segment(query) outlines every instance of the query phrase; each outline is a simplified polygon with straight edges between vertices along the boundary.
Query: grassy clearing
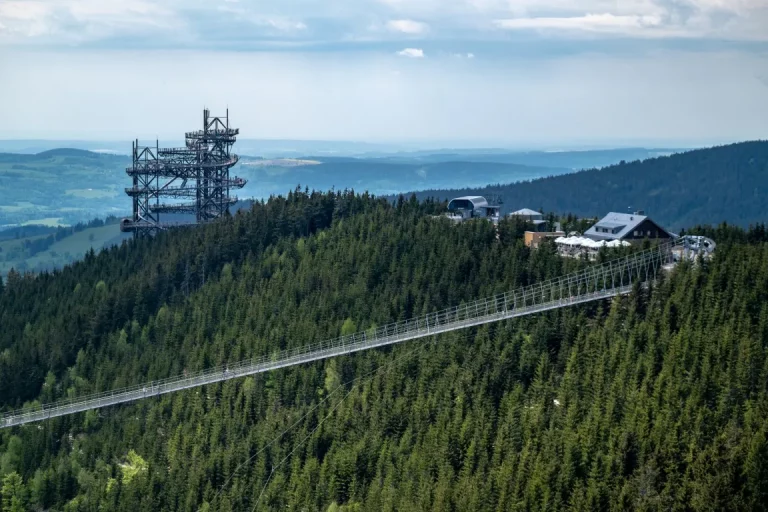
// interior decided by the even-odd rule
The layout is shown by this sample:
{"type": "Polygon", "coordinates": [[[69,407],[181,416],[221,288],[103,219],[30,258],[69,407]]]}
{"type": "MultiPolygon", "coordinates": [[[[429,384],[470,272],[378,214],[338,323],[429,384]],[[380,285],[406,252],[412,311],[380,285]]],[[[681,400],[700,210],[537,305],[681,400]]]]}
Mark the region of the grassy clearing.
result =
{"type": "Polygon", "coordinates": [[[114,190],[94,189],[91,188],[87,189],[69,189],[65,191],[66,195],[88,199],[112,198],[118,196],[117,192],[114,190]]]}
{"type": "Polygon", "coordinates": [[[281,159],[275,159],[252,161],[242,163],[243,166],[264,167],[292,167],[312,165],[320,165],[322,162],[314,160],[304,159],[285,158],[281,159]]]}
{"type": "Polygon", "coordinates": [[[47,237],[49,235],[37,235],[28,237],[17,239],[4,240],[0,241],[0,260],[3,260],[3,255],[13,251],[22,246],[25,239],[26,240],[33,241],[39,239],[47,237]]]}
{"type": "Polygon", "coordinates": [[[62,223],[62,217],[48,217],[50,218],[34,219],[25,221],[21,224],[25,226],[30,225],[40,225],[52,227],[64,226],[68,226],[68,224],[62,223]]]}
{"type": "Polygon", "coordinates": [[[106,246],[118,243],[127,236],[120,232],[118,223],[99,227],[88,228],[56,242],[46,250],[30,257],[20,257],[9,260],[5,260],[8,254],[23,254],[22,248],[25,240],[34,240],[47,237],[49,235],[40,235],[19,239],[0,241],[0,276],[5,276],[11,268],[36,271],[45,268],[61,267],[83,258],[86,252],[92,248],[97,252],[106,246]]]}
{"type": "Polygon", "coordinates": [[[12,205],[0,205],[0,212],[14,213],[22,211],[26,209],[26,207],[24,206],[12,205]]]}
{"type": "Polygon", "coordinates": [[[113,239],[120,237],[121,233],[119,228],[119,224],[113,224],[94,228],[89,228],[57,242],[51,246],[50,250],[58,252],[78,252],[84,253],[91,248],[98,250],[113,239]]]}

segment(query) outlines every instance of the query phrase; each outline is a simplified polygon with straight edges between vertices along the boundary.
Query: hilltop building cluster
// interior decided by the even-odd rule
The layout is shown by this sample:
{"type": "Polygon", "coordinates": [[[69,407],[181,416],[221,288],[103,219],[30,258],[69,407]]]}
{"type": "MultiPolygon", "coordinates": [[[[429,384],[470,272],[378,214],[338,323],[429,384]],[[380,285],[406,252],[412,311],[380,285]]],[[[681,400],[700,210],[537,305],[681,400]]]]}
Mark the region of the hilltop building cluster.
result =
{"type": "Polygon", "coordinates": [[[532,248],[538,248],[542,241],[548,238],[554,238],[566,235],[561,229],[560,222],[554,222],[551,228],[550,223],[545,219],[542,213],[528,208],[524,208],[510,213],[509,212],[508,217],[516,217],[521,218],[529,222],[533,227],[533,229],[524,233],[524,237],[525,245],[532,248]]]}
{"type": "MultiPolygon", "coordinates": [[[[630,213],[610,212],[594,224],[582,234],[575,232],[567,234],[563,231],[560,223],[547,220],[541,212],[526,207],[507,214],[508,217],[524,218],[532,227],[524,233],[524,241],[526,246],[536,250],[546,239],[552,239],[561,255],[567,257],[586,257],[590,259],[596,258],[599,251],[602,247],[610,248],[629,247],[647,240],[658,241],[680,238],[659,225],[641,210],[630,213]]],[[[500,206],[491,204],[486,198],[479,196],[466,196],[453,199],[449,202],[447,217],[457,223],[476,218],[487,219],[497,225],[500,219],[500,206]]],[[[684,237],[684,246],[675,256],[676,260],[689,259],[700,253],[707,255],[713,253],[715,245],[712,240],[704,237],[684,237]]]]}
{"type": "Polygon", "coordinates": [[[631,214],[625,213],[610,212],[587,230],[582,236],[556,237],[555,242],[561,255],[572,257],[580,257],[585,255],[590,258],[595,258],[600,249],[604,247],[614,248],[621,247],[627,247],[645,240],[667,240],[674,236],[639,210],[631,214]]]}

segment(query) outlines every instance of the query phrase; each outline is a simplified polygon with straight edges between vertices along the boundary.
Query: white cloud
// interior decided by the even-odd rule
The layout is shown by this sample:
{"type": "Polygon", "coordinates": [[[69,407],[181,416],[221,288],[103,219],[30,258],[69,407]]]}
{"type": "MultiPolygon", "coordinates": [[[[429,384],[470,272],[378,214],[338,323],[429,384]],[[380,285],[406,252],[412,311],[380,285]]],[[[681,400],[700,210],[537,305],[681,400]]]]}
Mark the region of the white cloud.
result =
{"type": "Polygon", "coordinates": [[[306,30],[307,26],[304,22],[292,20],[284,19],[266,19],[266,24],[278,30],[288,32],[293,31],[297,31],[306,30]]]}
{"type": "Polygon", "coordinates": [[[451,29],[466,29],[478,38],[494,26],[512,30],[539,29],[566,36],[578,32],[589,31],[594,34],[621,34],[630,37],[674,37],[707,38],[719,40],[747,40],[768,41],[768,0],[623,0],[619,2],[615,0],[376,0],[380,4],[403,17],[417,16],[445,34],[449,25],[451,29]]]}
{"type": "Polygon", "coordinates": [[[44,4],[40,2],[7,1],[0,3],[0,19],[9,20],[31,20],[48,14],[49,8],[44,4]]]}
{"type": "Polygon", "coordinates": [[[639,29],[659,27],[661,23],[661,18],[654,16],[619,16],[608,13],[601,14],[591,14],[575,17],[547,17],[504,19],[495,21],[496,26],[506,29],[552,29],[575,30],[602,31],[610,32],[615,31],[623,32],[629,29],[639,29]]]}
{"type": "Polygon", "coordinates": [[[398,55],[411,58],[424,58],[425,56],[423,49],[407,48],[396,53],[399,54],[398,55]]]}
{"type": "Polygon", "coordinates": [[[9,1],[7,2],[0,2],[0,19],[2,32],[0,34],[5,36],[34,37],[46,34],[50,31],[50,26],[47,19],[50,14],[50,9],[45,4],[33,2],[9,1]]]}
{"type": "Polygon", "coordinates": [[[620,2],[600,0],[584,0],[577,2],[566,2],[562,0],[544,0],[535,3],[531,0],[515,0],[508,16],[496,16],[493,23],[496,27],[511,30],[544,30],[565,35],[576,32],[619,34],[631,37],[679,37],[724,40],[745,40],[768,41],[768,2],[764,0],[624,0],[620,2]]]}
{"type": "MultiPolygon", "coordinates": [[[[635,38],[695,38],[722,41],[768,41],[768,0],[577,0],[329,0],[322,2],[298,0],[0,0],[0,44],[23,45],[32,44],[54,47],[64,44],[96,44],[105,40],[118,47],[139,44],[144,47],[166,48],[213,47],[227,49],[245,49],[253,42],[268,39],[275,44],[300,38],[304,43],[340,44],[349,45],[391,41],[402,34],[414,39],[477,41],[499,40],[498,28],[512,31],[539,30],[563,39],[588,32],[593,38],[618,35],[635,38]]],[[[458,50],[445,47],[445,53],[458,50]]]]}
{"type": "Polygon", "coordinates": [[[395,32],[399,32],[412,35],[418,35],[426,33],[429,29],[429,25],[425,23],[407,19],[403,19],[401,20],[390,20],[386,25],[389,30],[395,32]]]}
{"type": "Polygon", "coordinates": [[[183,30],[183,25],[175,15],[174,11],[154,2],[143,0],[112,0],[105,2],[98,0],[11,0],[0,2],[0,18],[5,26],[0,35],[0,40],[9,40],[15,43],[41,39],[55,44],[56,42],[75,43],[116,35],[133,35],[151,30],[163,30],[178,31],[183,30]]]}
{"type": "MultiPolygon", "coordinates": [[[[302,21],[282,16],[264,16],[246,7],[242,7],[239,5],[218,5],[217,10],[224,13],[234,18],[232,21],[244,22],[261,27],[268,27],[276,30],[280,32],[288,33],[307,30],[307,25],[302,21]]],[[[224,0],[227,2],[233,3],[232,0],[224,0]]]]}

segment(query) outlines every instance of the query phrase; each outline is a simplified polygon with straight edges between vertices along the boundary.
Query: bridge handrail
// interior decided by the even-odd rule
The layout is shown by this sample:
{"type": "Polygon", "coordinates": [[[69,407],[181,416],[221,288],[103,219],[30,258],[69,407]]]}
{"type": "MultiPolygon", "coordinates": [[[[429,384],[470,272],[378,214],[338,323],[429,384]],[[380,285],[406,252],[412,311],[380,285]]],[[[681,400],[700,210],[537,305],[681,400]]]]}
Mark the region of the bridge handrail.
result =
{"type": "Polygon", "coordinates": [[[662,264],[670,260],[671,249],[680,242],[664,242],[653,248],[600,264],[590,266],[570,274],[525,286],[515,290],[480,299],[413,318],[390,323],[376,328],[276,352],[259,357],[214,367],[182,376],[175,376],[103,392],[64,399],[53,403],[19,409],[0,415],[0,428],[72,413],[217,382],[276,368],[329,357],[326,353],[335,355],[388,344],[488,322],[629,292],[635,279],[648,279],[655,276],[662,264]]]}

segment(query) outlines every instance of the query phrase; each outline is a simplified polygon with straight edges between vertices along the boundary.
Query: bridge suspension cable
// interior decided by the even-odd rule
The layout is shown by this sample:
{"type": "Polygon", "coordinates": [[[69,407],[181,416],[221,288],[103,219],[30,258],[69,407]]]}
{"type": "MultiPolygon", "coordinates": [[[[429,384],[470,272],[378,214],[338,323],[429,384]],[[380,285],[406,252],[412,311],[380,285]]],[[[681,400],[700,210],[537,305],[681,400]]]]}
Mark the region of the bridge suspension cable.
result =
{"type": "Polygon", "coordinates": [[[189,375],[148,382],[144,384],[22,409],[0,415],[0,429],[156,396],[351,353],[471,327],[630,293],[634,281],[646,282],[654,278],[665,264],[672,262],[672,249],[683,242],[662,242],[653,248],[601,264],[591,266],[577,272],[450,308],[319,343],[282,351],[274,355],[246,360],[205,370],[189,375]]]}

